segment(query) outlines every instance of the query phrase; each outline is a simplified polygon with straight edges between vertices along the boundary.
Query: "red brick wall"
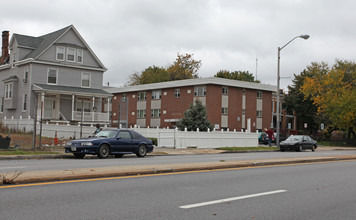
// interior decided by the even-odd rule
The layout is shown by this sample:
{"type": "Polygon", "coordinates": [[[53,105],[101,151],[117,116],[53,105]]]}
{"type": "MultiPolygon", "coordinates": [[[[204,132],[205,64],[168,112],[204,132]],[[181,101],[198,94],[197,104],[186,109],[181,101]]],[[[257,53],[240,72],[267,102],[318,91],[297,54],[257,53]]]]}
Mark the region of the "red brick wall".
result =
{"type": "Polygon", "coordinates": [[[193,102],[194,92],[194,87],[192,86],[188,86],[186,87],[180,87],[180,96],[179,98],[175,98],[174,93],[176,88],[163,89],[162,91],[161,108],[161,127],[165,127],[169,126],[170,127],[172,123],[168,122],[164,122],[165,119],[173,119],[182,118],[186,110],[189,109],[190,104],[193,102]],[[168,113],[164,114],[163,113],[164,109],[168,113]],[[164,92],[168,92],[166,96],[165,97],[164,92]],[[188,94],[188,90],[192,91],[188,94]]]}
{"type": "Polygon", "coordinates": [[[272,94],[271,92],[263,91],[263,98],[262,121],[262,129],[271,127],[272,117],[272,94]]]}
{"type": "Polygon", "coordinates": [[[257,90],[246,89],[246,109],[245,113],[246,117],[246,129],[247,127],[247,119],[250,118],[251,118],[251,132],[257,131],[256,130],[256,104],[257,90]],[[254,125],[255,123],[255,127],[254,125]]]}
{"type": "Polygon", "coordinates": [[[237,131],[241,131],[242,127],[242,89],[240,88],[229,87],[228,96],[229,96],[228,109],[228,121],[229,129],[231,130],[236,129],[237,131]],[[240,117],[240,121],[237,120],[238,117],[240,117]]]}
{"type": "MultiPolygon", "coordinates": [[[[188,109],[194,98],[194,86],[188,86],[186,87],[180,87],[180,97],[175,99],[174,92],[176,88],[162,89],[161,102],[161,127],[171,127],[176,123],[164,122],[165,119],[173,119],[182,118],[184,112],[188,109]],[[191,93],[186,93],[189,89],[191,93]],[[167,95],[163,95],[166,91],[167,95]],[[166,114],[162,113],[166,110],[166,114]]],[[[228,126],[230,130],[236,129],[239,132],[242,128],[242,88],[229,87],[228,96],[228,126]],[[240,116],[240,121],[236,120],[240,116]]],[[[206,85],[206,103],[208,119],[213,125],[218,124],[221,128],[222,85],[206,85]]],[[[251,127],[252,131],[256,131],[256,108],[257,90],[246,89],[246,104],[245,119],[247,124],[247,118],[251,118],[251,127]]],[[[262,124],[263,128],[270,127],[272,115],[271,111],[272,107],[272,92],[263,91],[262,118],[262,124]]],[[[138,92],[132,92],[128,93],[125,93],[127,98],[129,99],[128,126],[133,126],[136,124],[137,112],[137,96],[138,92]],[[131,97],[135,94],[135,98],[131,97]],[[134,116],[131,112],[135,112],[134,116]]],[[[151,107],[152,91],[146,91],[146,126],[150,126],[151,112],[151,107]]],[[[123,94],[114,94],[118,99],[112,101],[112,111],[116,112],[116,116],[112,116],[112,120],[118,120],[118,102],[121,98],[123,94]]]]}
{"type": "Polygon", "coordinates": [[[213,127],[215,124],[219,124],[219,128],[221,124],[221,116],[222,96],[222,86],[218,85],[206,85],[206,105],[208,120],[212,123],[213,127]]]}

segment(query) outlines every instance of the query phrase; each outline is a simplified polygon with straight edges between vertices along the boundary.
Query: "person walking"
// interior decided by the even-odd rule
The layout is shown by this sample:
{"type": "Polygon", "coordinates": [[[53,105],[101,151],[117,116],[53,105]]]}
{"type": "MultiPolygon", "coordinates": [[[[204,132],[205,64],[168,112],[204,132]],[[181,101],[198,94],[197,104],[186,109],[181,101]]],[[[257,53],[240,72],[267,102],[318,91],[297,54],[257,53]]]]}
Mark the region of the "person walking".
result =
{"type": "Polygon", "coordinates": [[[100,126],[99,122],[97,125],[96,123],[96,129],[93,134],[95,134],[99,133],[102,129],[100,126]]]}
{"type": "Polygon", "coordinates": [[[271,148],[271,145],[272,139],[274,135],[272,130],[270,127],[266,132],[266,133],[268,136],[268,143],[271,148]]]}

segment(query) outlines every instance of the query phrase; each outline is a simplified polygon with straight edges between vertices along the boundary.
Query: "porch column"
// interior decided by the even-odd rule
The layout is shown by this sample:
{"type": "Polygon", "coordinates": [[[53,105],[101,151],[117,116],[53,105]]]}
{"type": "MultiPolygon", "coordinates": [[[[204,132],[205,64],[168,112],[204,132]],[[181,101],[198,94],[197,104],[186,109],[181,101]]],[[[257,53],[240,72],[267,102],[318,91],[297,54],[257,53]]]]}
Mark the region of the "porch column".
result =
{"type": "Polygon", "coordinates": [[[73,93],[72,98],[72,110],[71,119],[73,122],[74,118],[74,106],[75,100],[75,96],[73,93]]]}
{"type": "Polygon", "coordinates": [[[109,121],[110,119],[110,97],[107,97],[107,122],[111,122],[109,121]]]}
{"type": "Polygon", "coordinates": [[[96,121],[95,120],[95,116],[94,118],[95,114],[94,108],[95,106],[95,98],[93,95],[92,100],[92,122],[96,121]]]}
{"type": "Polygon", "coordinates": [[[43,91],[41,94],[41,121],[44,115],[44,106],[45,94],[43,91]]]}

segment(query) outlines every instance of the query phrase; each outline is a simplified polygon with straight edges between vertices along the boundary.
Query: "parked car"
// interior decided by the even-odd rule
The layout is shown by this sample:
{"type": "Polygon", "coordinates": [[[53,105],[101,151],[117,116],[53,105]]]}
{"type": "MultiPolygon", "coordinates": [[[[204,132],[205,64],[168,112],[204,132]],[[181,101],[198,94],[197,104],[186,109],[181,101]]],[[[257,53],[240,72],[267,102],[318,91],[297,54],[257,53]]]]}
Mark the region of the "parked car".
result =
{"type": "Polygon", "coordinates": [[[259,144],[268,144],[268,137],[266,133],[264,132],[259,132],[259,134],[258,138],[259,144]]]}
{"type": "Polygon", "coordinates": [[[285,140],[281,142],[280,143],[280,151],[290,150],[301,151],[305,150],[306,149],[310,149],[314,152],[317,147],[317,141],[314,140],[310,137],[306,135],[291,135],[285,140]]]}
{"type": "Polygon", "coordinates": [[[121,158],[124,154],[128,154],[135,153],[139,157],[145,157],[147,153],[153,151],[153,146],[152,141],[144,137],[140,134],[134,131],[129,130],[117,129],[106,129],[99,132],[92,137],[88,138],[68,141],[65,147],[65,153],[72,153],[76,158],[80,159],[84,158],[86,154],[98,155],[99,158],[105,158],[111,155],[121,158]]]}

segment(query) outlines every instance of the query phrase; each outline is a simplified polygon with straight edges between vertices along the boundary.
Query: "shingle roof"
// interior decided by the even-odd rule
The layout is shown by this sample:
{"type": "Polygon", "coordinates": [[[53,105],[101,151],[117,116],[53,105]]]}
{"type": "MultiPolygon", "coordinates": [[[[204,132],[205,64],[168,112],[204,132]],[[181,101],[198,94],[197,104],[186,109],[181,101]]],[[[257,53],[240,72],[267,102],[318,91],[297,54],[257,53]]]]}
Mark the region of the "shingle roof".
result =
{"type": "Polygon", "coordinates": [[[42,91],[55,92],[59,94],[70,94],[81,95],[91,95],[95,96],[108,97],[112,96],[112,94],[102,89],[86,88],[77,87],[69,86],[52,85],[44,84],[33,84],[33,90],[36,91],[42,91]]]}
{"type": "Polygon", "coordinates": [[[31,58],[35,58],[43,52],[49,46],[64,33],[73,26],[71,25],[51,33],[42,36],[36,37],[29,36],[16,34],[13,35],[19,45],[19,46],[33,48],[34,50],[23,59],[31,58]]]}

